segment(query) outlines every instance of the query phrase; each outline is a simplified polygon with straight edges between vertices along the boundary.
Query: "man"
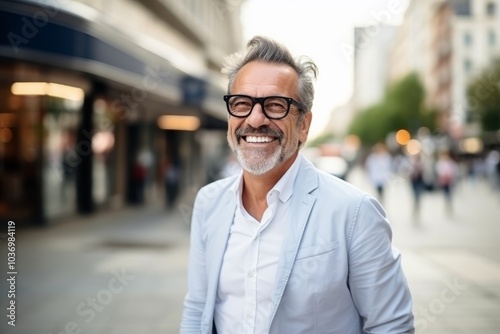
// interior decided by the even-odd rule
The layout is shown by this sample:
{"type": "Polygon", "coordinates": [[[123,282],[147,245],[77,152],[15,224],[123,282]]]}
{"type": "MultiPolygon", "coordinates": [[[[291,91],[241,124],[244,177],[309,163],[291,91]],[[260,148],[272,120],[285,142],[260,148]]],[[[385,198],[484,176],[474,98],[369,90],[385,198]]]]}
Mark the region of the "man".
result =
{"type": "Polygon", "coordinates": [[[311,111],[314,92],[312,81],[318,69],[309,59],[294,60],[286,48],[268,38],[254,37],[247,45],[247,53],[239,53],[228,59],[224,72],[229,78],[228,95],[224,96],[229,114],[227,139],[243,169],[243,173],[213,183],[201,189],[196,198],[193,211],[187,294],[180,333],[340,333],[414,333],[411,297],[400,264],[400,254],[391,247],[391,231],[382,207],[375,199],[341,180],[319,171],[299,153],[300,146],[306,141],[312,117],[311,111]]]}

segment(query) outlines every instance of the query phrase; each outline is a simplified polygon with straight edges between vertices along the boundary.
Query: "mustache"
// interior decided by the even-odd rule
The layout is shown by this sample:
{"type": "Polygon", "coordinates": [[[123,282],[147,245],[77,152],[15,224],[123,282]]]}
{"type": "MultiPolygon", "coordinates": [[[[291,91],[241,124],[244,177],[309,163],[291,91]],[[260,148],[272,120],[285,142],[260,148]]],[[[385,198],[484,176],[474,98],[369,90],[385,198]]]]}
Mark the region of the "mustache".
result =
{"type": "Polygon", "coordinates": [[[284,133],[280,130],[279,129],[277,130],[273,129],[268,126],[264,125],[257,128],[253,127],[249,125],[243,128],[238,128],[235,133],[238,141],[238,143],[242,136],[253,135],[258,135],[256,134],[264,135],[268,135],[272,136],[277,137],[280,143],[281,143],[282,138],[284,137],[284,133]]]}

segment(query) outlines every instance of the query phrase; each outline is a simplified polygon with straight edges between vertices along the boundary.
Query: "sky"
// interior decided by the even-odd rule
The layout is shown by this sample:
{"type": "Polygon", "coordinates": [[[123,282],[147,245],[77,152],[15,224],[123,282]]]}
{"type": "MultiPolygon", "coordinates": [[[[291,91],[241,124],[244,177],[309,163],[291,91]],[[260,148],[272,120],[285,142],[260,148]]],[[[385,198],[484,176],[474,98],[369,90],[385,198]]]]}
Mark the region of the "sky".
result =
{"type": "Polygon", "coordinates": [[[311,126],[309,138],[313,138],[321,133],[333,110],[347,102],[352,94],[353,76],[354,27],[384,24],[400,24],[407,5],[407,0],[245,0],[242,7],[243,38],[245,42],[255,35],[263,35],[271,37],[286,45],[295,56],[307,55],[316,63],[319,69],[319,75],[315,85],[315,98],[313,108],[313,121],[311,126]]]}

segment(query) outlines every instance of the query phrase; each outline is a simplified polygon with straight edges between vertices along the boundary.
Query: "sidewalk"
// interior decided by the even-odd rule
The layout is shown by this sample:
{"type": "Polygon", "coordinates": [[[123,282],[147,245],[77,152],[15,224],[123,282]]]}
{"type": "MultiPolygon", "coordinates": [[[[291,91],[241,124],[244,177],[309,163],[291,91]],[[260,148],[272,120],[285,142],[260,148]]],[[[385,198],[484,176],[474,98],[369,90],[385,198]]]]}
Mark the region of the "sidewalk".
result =
{"type": "MultiPolygon", "coordinates": [[[[39,334],[81,333],[98,334],[177,333],[182,309],[182,300],[186,291],[186,271],[188,247],[189,227],[179,212],[168,212],[162,208],[129,208],[118,211],[97,214],[46,228],[20,231],[17,236],[17,261],[18,267],[16,305],[16,327],[7,326],[4,314],[0,327],[0,333],[39,334]]],[[[8,293],[2,284],[2,309],[6,310],[5,297],[8,293]]],[[[2,257],[0,264],[5,269],[5,262],[2,257]]]]}
{"type": "MultiPolygon", "coordinates": [[[[182,300],[186,291],[186,276],[189,230],[186,206],[172,212],[160,207],[127,208],[119,211],[100,213],[47,227],[21,230],[17,233],[16,327],[8,326],[5,314],[0,324],[0,333],[41,334],[79,333],[86,334],[150,334],[177,333],[182,309],[182,300]]],[[[500,245],[497,240],[500,235],[500,194],[492,191],[487,184],[462,183],[455,193],[454,214],[448,217],[440,192],[428,193],[423,199],[420,220],[415,220],[412,215],[411,191],[403,180],[395,180],[387,189],[384,205],[392,225],[394,243],[403,253],[403,262],[415,303],[417,333],[442,334],[478,333],[489,334],[498,333],[500,308],[500,245]]],[[[356,169],[350,177],[351,182],[368,191],[370,187],[362,171],[356,169]]],[[[4,280],[0,288],[0,306],[6,314],[7,287],[4,280]]],[[[0,262],[1,268],[6,268],[6,258],[2,255],[0,262]]],[[[6,254],[3,238],[1,254],[6,254]]]]}

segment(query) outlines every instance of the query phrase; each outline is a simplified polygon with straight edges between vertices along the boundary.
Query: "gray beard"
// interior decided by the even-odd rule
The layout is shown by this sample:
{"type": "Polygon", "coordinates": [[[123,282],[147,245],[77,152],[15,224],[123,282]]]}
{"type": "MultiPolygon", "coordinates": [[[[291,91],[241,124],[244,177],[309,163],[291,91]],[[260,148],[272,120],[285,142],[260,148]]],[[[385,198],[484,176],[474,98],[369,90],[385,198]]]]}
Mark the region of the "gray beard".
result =
{"type": "Polygon", "coordinates": [[[239,146],[239,144],[230,140],[228,135],[228,143],[232,151],[243,169],[254,175],[262,175],[270,171],[280,163],[290,158],[297,151],[300,144],[298,130],[291,138],[292,141],[297,142],[296,146],[290,146],[288,150],[286,148],[286,143],[279,146],[270,156],[266,156],[263,151],[257,148],[242,150],[239,146]]]}
{"type": "Polygon", "coordinates": [[[245,152],[238,147],[234,147],[230,142],[230,146],[238,161],[243,169],[254,175],[262,175],[271,170],[277,165],[281,162],[285,160],[282,147],[274,151],[270,157],[265,156],[261,150],[257,149],[245,150],[245,152]]]}

